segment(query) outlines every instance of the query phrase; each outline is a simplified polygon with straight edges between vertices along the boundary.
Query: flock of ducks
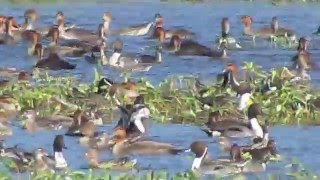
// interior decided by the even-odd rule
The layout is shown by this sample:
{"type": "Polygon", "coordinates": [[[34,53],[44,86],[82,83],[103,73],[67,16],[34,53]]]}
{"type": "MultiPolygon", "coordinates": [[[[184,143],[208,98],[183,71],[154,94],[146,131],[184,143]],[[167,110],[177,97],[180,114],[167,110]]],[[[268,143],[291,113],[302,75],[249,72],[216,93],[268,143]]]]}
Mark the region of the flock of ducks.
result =
{"type": "MultiPolygon", "coordinates": [[[[248,82],[238,82],[236,78],[236,68],[234,64],[228,64],[222,74],[224,87],[230,86],[239,98],[237,109],[242,112],[247,110],[247,120],[231,119],[225,119],[217,112],[210,113],[205,127],[200,129],[210,136],[219,136],[220,144],[230,157],[223,159],[210,159],[208,147],[201,141],[195,141],[187,148],[180,148],[168,143],[154,141],[149,139],[147,135],[150,116],[150,111],[144,101],[144,97],[136,92],[136,86],[134,82],[118,83],[106,78],[102,78],[98,85],[98,93],[107,93],[113,97],[120,91],[124,91],[126,95],[134,100],[133,104],[123,106],[117,101],[121,113],[120,118],[110,137],[107,133],[96,132],[96,126],[101,125],[101,118],[97,117],[94,110],[86,112],[77,110],[72,117],[38,117],[36,110],[29,110],[23,113],[23,128],[34,133],[39,130],[54,130],[67,129],[65,136],[78,136],[80,145],[88,147],[88,151],[85,156],[91,168],[105,168],[104,162],[100,162],[98,152],[111,150],[115,159],[109,169],[125,169],[128,162],[135,164],[128,156],[143,155],[180,154],[190,152],[195,153],[195,158],[191,166],[191,170],[199,170],[205,173],[214,173],[220,171],[231,173],[264,171],[271,156],[276,155],[276,141],[269,139],[268,126],[259,124],[258,117],[263,114],[260,105],[251,102],[253,90],[248,82]],[[252,144],[245,146],[230,143],[229,138],[243,138],[246,137],[254,137],[252,144]],[[248,160],[241,157],[245,153],[249,153],[252,158],[248,160]],[[104,85],[109,86],[108,90],[102,89],[104,85]]],[[[161,63],[163,50],[177,56],[204,56],[224,59],[227,55],[227,49],[232,46],[240,48],[240,44],[230,35],[230,23],[227,17],[221,20],[221,34],[217,49],[213,49],[200,44],[192,39],[195,34],[187,29],[165,29],[163,17],[157,13],[152,22],[115,30],[111,29],[112,16],[108,11],[102,15],[102,23],[97,26],[97,32],[65,24],[64,12],[57,12],[56,17],[57,24],[46,27],[39,27],[35,25],[40,16],[33,8],[24,12],[25,23],[18,25],[14,17],[0,16],[0,44],[11,45],[19,41],[26,41],[32,43],[27,51],[29,55],[37,59],[35,67],[52,70],[73,69],[77,67],[64,60],[63,57],[84,56],[87,61],[117,68],[121,70],[140,71],[146,71],[151,68],[153,64],[161,63]],[[139,55],[134,57],[123,55],[123,43],[119,38],[108,45],[108,36],[147,36],[150,31],[151,37],[157,40],[159,44],[155,50],[155,55],[139,55]],[[43,43],[43,38],[50,38],[50,42],[46,47],[43,43]],[[111,55],[107,57],[106,49],[111,49],[111,55]]],[[[66,168],[68,164],[62,152],[65,147],[63,135],[57,135],[53,142],[53,156],[49,155],[41,147],[33,152],[28,152],[17,146],[8,148],[1,144],[1,157],[10,158],[17,165],[14,170],[19,173],[28,170],[42,170],[66,168]]],[[[249,16],[244,16],[240,19],[244,27],[243,33],[254,38],[265,38],[284,37],[287,41],[292,43],[297,40],[294,31],[280,26],[277,17],[273,17],[270,26],[259,29],[252,29],[253,18],[249,16]]],[[[307,42],[306,38],[300,38],[298,42],[297,55],[293,57],[293,70],[288,72],[292,76],[287,80],[291,82],[299,80],[310,80],[307,70],[312,63],[307,52],[307,42]]],[[[16,111],[13,98],[5,96],[0,96],[0,107],[5,111],[1,113],[1,135],[2,139],[13,134],[7,125],[12,113],[16,111]]],[[[16,75],[20,81],[27,81],[32,74],[12,68],[2,68],[0,72],[16,75]]],[[[266,81],[267,91],[275,89],[271,83],[266,81]]],[[[202,103],[210,105],[209,101],[199,99],[202,103]]],[[[0,82],[4,84],[8,82],[0,82]]]]}

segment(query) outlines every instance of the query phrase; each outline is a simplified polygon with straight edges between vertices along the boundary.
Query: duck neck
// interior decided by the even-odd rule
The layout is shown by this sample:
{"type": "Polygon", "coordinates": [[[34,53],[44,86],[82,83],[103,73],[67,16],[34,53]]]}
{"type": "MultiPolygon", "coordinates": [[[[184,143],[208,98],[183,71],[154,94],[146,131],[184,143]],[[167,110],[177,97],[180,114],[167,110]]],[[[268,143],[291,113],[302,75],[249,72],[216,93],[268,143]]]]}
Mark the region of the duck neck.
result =
{"type": "Polygon", "coordinates": [[[109,64],[113,66],[120,66],[116,63],[118,62],[121,55],[121,53],[119,52],[114,52],[110,58],[109,59],[109,64]]]}
{"type": "Polygon", "coordinates": [[[157,51],[156,54],[155,58],[156,56],[156,62],[160,62],[158,63],[162,62],[162,55],[160,51],[157,51]]]}
{"type": "Polygon", "coordinates": [[[250,118],[249,116],[250,120],[249,119],[251,127],[254,132],[254,135],[259,137],[262,138],[263,138],[263,132],[262,128],[259,123],[256,117],[252,117],[250,118]]]}
{"type": "Polygon", "coordinates": [[[110,26],[110,22],[108,21],[104,21],[103,28],[104,26],[103,31],[104,29],[104,33],[109,33],[110,26]]]}
{"type": "Polygon", "coordinates": [[[253,33],[251,24],[245,24],[244,27],[244,34],[247,35],[254,35],[254,33],[253,33]]]}
{"type": "Polygon", "coordinates": [[[245,94],[241,94],[240,97],[238,106],[238,110],[242,111],[243,110],[248,106],[251,96],[251,94],[249,93],[243,93],[245,94]]]}
{"type": "Polygon", "coordinates": [[[192,167],[191,169],[194,170],[199,169],[203,161],[207,155],[207,147],[206,147],[204,152],[201,157],[196,157],[193,162],[192,167]]]}
{"type": "Polygon", "coordinates": [[[239,81],[238,83],[234,75],[234,72],[229,72],[229,77],[230,83],[232,88],[235,89],[239,87],[240,86],[239,81]]]}
{"type": "Polygon", "coordinates": [[[67,163],[63,155],[62,151],[59,152],[55,151],[54,154],[54,156],[56,164],[56,168],[60,168],[68,166],[67,165],[67,163]]]}
{"type": "Polygon", "coordinates": [[[31,21],[27,18],[25,18],[25,24],[24,22],[25,30],[33,30],[34,29],[33,26],[33,22],[31,21]]]}

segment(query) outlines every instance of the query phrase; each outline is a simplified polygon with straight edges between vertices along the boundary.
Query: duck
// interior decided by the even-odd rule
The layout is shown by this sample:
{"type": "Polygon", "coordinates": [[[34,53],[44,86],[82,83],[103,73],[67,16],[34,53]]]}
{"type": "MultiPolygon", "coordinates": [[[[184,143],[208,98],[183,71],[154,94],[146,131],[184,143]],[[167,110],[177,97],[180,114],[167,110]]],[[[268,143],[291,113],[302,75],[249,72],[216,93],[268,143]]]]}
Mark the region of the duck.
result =
{"type": "Polygon", "coordinates": [[[38,56],[40,60],[36,63],[35,67],[38,68],[53,70],[60,70],[64,69],[69,70],[75,69],[76,65],[71,64],[61,59],[57,53],[53,53],[49,52],[49,54],[47,57],[43,58],[43,47],[41,43],[38,43],[35,48],[35,54],[38,56]]]}
{"type": "Polygon", "coordinates": [[[249,153],[251,157],[252,160],[258,162],[264,162],[268,161],[271,157],[272,156],[277,156],[276,144],[274,140],[273,139],[269,139],[264,147],[253,147],[255,148],[244,146],[240,146],[237,144],[236,143],[232,145],[230,152],[230,155],[233,160],[238,160],[242,159],[241,154],[249,153]]]}
{"type": "MultiPolygon", "coordinates": [[[[190,39],[194,37],[195,35],[195,33],[189,31],[181,28],[179,28],[175,29],[165,30],[164,38],[167,39],[171,39],[174,35],[179,36],[180,39],[190,39]]],[[[156,15],[155,25],[155,29],[154,32],[153,37],[157,37],[156,35],[157,31],[158,26],[159,27],[163,28],[164,23],[163,20],[162,16],[158,13],[156,15]]]]}
{"type": "Polygon", "coordinates": [[[64,169],[68,167],[67,161],[65,159],[62,151],[64,147],[65,149],[64,139],[62,135],[56,135],[54,140],[53,143],[53,148],[54,156],[52,157],[46,153],[44,149],[40,148],[37,148],[34,152],[34,161],[31,165],[29,169],[33,171],[40,172],[44,172],[52,170],[53,168],[58,170],[60,169],[64,169]]]}
{"type": "MultiPolygon", "coordinates": [[[[117,30],[112,31],[110,34],[113,35],[132,36],[144,36],[148,34],[150,30],[154,25],[156,23],[152,22],[147,22],[142,24],[134,25],[127,27],[121,28],[117,30]]],[[[109,18],[111,22],[111,18],[112,19],[110,12],[109,14],[107,14],[110,18],[109,18]]]]}
{"type": "Polygon", "coordinates": [[[71,125],[68,129],[66,133],[67,136],[84,136],[93,137],[95,134],[95,128],[96,126],[93,120],[89,117],[85,115],[84,111],[83,111],[79,109],[76,111],[75,112],[73,117],[73,121],[71,125]]]}
{"type": "Polygon", "coordinates": [[[308,42],[306,38],[305,37],[301,37],[298,42],[297,53],[291,60],[293,61],[293,67],[296,68],[297,64],[297,63],[299,59],[307,63],[308,65],[308,66],[312,67],[316,66],[316,63],[310,60],[310,54],[307,49],[308,42]]]}
{"type": "Polygon", "coordinates": [[[17,103],[16,99],[15,99],[12,97],[8,95],[1,95],[0,98],[0,109],[4,110],[7,114],[9,118],[14,117],[17,115],[18,110],[17,108],[18,106],[16,105],[17,103]]]}
{"type": "Polygon", "coordinates": [[[23,128],[27,130],[28,132],[32,132],[32,133],[39,129],[48,130],[59,130],[63,128],[70,127],[73,119],[69,117],[65,116],[61,116],[41,117],[37,117],[37,113],[35,110],[31,109],[32,110],[26,110],[24,114],[23,113],[23,117],[25,117],[23,125],[23,128]]]}
{"type": "MultiPolygon", "coordinates": [[[[2,140],[9,136],[12,136],[13,134],[13,130],[12,132],[11,128],[8,127],[8,123],[6,121],[9,121],[7,120],[6,119],[5,122],[2,122],[0,124],[0,139],[2,140]]],[[[1,117],[2,121],[4,121],[4,117],[5,118],[7,118],[7,115],[1,115],[4,113],[1,113],[0,116],[3,116],[1,117]]]]}
{"type": "Polygon", "coordinates": [[[157,27],[156,30],[157,34],[156,35],[161,45],[161,47],[178,56],[202,56],[215,57],[224,58],[227,56],[226,49],[226,44],[225,42],[221,43],[221,51],[216,51],[211,49],[192,40],[189,40],[181,41],[180,37],[176,35],[172,36],[170,43],[164,43],[164,37],[165,33],[162,27],[157,27]]]}
{"type": "Polygon", "coordinates": [[[4,34],[6,29],[5,22],[6,24],[6,16],[0,15],[0,35],[4,34]]]}
{"type": "MultiPolygon", "coordinates": [[[[26,30],[18,28],[18,27],[15,22],[15,20],[14,18],[10,16],[11,17],[7,17],[6,22],[6,36],[7,40],[5,40],[11,42],[9,43],[14,43],[19,41],[21,40],[25,40],[30,41],[32,36],[32,34],[37,33],[36,31],[32,30],[26,30]]],[[[40,34],[39,35],[40,37],[40,34]]]]}
{"type": "Polygon", "coordinates": [[[117,105],[121,105],[121,104],[117,97],[119,96],[122,97],[124,96],[125,98],[134,99],[139,95],[136,89],[137,89],[137,87],[136,83],[131,81],[130,79],[126,82],[118,83],[120,82],[115,82],[110,79],[106,77],[102,77],[98,82],[97,87],[97,94],[102,94],[106,95],[107,94],[111,97],[113,98],[117,105]]]}
{"type": "Polygon", "coordinates": [[[137,57],[137,60],[139,64],[150,64],[148,65],[155,64],[160,64],[162,61],[162,50],[161,46],[157,46],[159,47],[156,47],[155,54],[154,56],[150,55],[141,55],[137,57]]]}
{"type": "Polygon", "coordinates": [[[123,159],[119,161],[120,160],[111,160],[103,162],[102,163],[99,159],[99,154],[97,150],[95,149],[89,149],[88,152],[85,153],[85,157],[88,161],[89,167],[95,169],[106,169],[116,171],[128,171],[134,169],[136,169],[137,165],[137,164],[136,160],[133,160],[123,159]]]}
{"type": "Polygon", "coordinates": [[[150,112],[149,108],[145,105],[144,101],[144,97],[140,94],[135,100],[133,105],[130,108],[119,106],[119,108],[121,112],[121,117],[117,125],[114,129],[117,130],[117,128],[122,128],[126,130],[126,134],[128,138],[133,138],[146,134],[146,130],[148,122],[147,122],[150,118],[150,112]]]}
{"type": "Polygon", "coordinates": [[[98,150],[99,151],[105,151],[111,149],[110,144],[108,143],[110,139],[109,135],[105,132],[101,133],[103,134],[96,134],[93,136],[84,136],[79,138],[79,144],[85,147],[86,147],[98,150]]]}
{"type": "Polygon", "coordinates": [[[221,24],[221,35],[222,36],[218,37],[217,41],[219,44],[219,45],[223,42],[224,42],[228,45],[231,45],[235,47],[236,48],[241,48],[241,46],[239,42],[237,42],[237,41],[234,37],[230,36],[230,23],[229,18],[225,17],[223,19],[222,17],[221,24]]]}
{"type": "Polygon", "coordinates": [[[59,36],[59,32],[58,28],[52,27],[54,28],[51,28],[48,34],[50,34],[52,39],[48,47],[44,49],[43,55],[46,56],[49,52],[58,54],[60,56],[76,56],[74,57],[82,56],[85,52],[86,54],[86,50],[81,47],[74,47],[64,46],[58,45],[59,36]]]}
{"type": "Polygon", "coordinates": [[[3,162],[8,162],[3,159],[9,160],[7,161],[12,162],[13,162],[13,166],[12,163],[4,163],[10,170],[11,171],[18,173],[22,173],[26,171],[33,160],[33,153],[28,152],[23,149],[18,147],[17,145],[13,147],[6,148],[4,145],[4,142],[1,142],[0,151],[0,156],[3,162]]]}
{"type": "Polygon", "coordinates": [[[269,26],[264,27],[258,30],[253,31],[252,28],[253,18],[251,16],[245,15],[241,17],[241,21],[244,26],[244,35],[247,35],[255,37],[269,38],[274,34],[274,30],[269,26]]]}
{"type": "MultiPolygon", "coordinates": [[[[139,63],[139,61],[137,57],[126,56],[122,55],[122,47],[114,47],[113,50],[113,54],[108,58],[108,62],[104,64],[106,64],[112,67],[114,67],[120,70],[136,72],[140,72],[149,71],[152,66],[148,64],[139,63]]],[[[121,41],[119,39],[115,41],[121,41]]]]}
{"type": "Polygon", "coordinates": [[[212,119],[207,124],[206,123],[207,127],[206,129],[202,129],[202,131],[206,132],[206,134],[214,136],[222,136],[238,138],[247,137],[255,137],[264,138],[265,135],[263,129],[259,123],[257,119],[258,114],[259,115],[263,115],[262,110],[259,104],[254,103],[249,106],[248,111],[248,117],[249,123],[242,122],[239,120],[230,120],[216,121],[218,115],[214,114],[210,114],[212,119]]]}
{"type": "Polygon", "coordinates": [[[223,72],[224,79],[222,85],[222,87],[226,87],[228,83],[230,83],[232,90],[236,92],[239,97],[239,100],[237,109],[240,111],[244,110],[250,103],[250,101],[252,97],[252,88],[249,82],[242,82],[240,83],[235,79],[236,67],[234,64],[230,63],[227,66],[227,67],[223,72]]]}
{"type": "MultiPolygon", "coordinates": [[[[63,17],[59,17],[61,18],[57,18],[58,24],[58,28],[60,32],[60,38],[68,40],[73,40],[88,41],[91,39],[97,39],[98,35],[93,32],[93,31],[81,28],[77,28],[73,27],[65,28],[65,22],[63,17]]],[[[104,27],[103,25],[103,29],[104,31],[104,27]]],[[[103,36],[104,38],[104,34],[103,32],[103,36]]]]}
{"type": "Polygon", "coordinates": [[[189,152],[190,151],[195,154],[195,157],[192,164],[191,169],[193,171],[197,171],[201,173],[202,174],[214,174],[219,173],[230,174],[241,173],[247,162],[247,161],[236,162],[229,159],[217,159],[213,160],[209,158],[208,148],[203,141],[194,141],[190,146],[189,152]]]}
{"type": "Polygon", "coordinates": [[[41,42],[41,38],[38,33],[32,33],[30,36],[30,41],[31,45],[28,48],[27,52],[29,56],[31,56],[36,57],[37,53],[35,50],[36,49],[36,45],[41,42]]]}
{"type": "Polygon", "coordinates": [[[273,34],[277,37],[281,36],[286,37],[289,42],[293,42],[296,41],[296,36],[294,31],[290,29],[282,27],[279,26],[279,21],[277,16],[273,16],[275,17],[272,17],[271,28],[273,30],[273,34]]]}
{"type": "Polygon", "coordinates": [[[127,138],[126,130],[122,128],[118,128],[114,133],[114,134],[113,138],[108,143],[113,144],[112,151],[113,157],[114,155],[117,159],[121,159],[126,157],[129,155],[164,155],[166,154],[171,155],[175,155],[180,153],[185,152],[186,149],[178,148],[170,144],[148,140],[141,140],[143,139],[132,141],[127,138]]]}

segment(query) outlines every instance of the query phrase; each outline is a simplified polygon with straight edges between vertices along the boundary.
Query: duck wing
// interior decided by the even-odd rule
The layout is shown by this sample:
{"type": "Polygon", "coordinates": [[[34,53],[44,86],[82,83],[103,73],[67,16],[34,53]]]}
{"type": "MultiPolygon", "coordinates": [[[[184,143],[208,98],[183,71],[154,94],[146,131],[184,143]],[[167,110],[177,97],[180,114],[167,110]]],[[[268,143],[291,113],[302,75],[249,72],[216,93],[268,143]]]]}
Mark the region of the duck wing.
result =
{"type": "Polygon", "coordinates": [[[174,54],[178,55],[182,55],[205,56],[211,56],[212,52],[211,49],[194,41],[189,40],[181,43],[180,49],[174,54]]]}
{"type": "Polygon", "coordinates": [[[126,28],[122,28],[117,31],[116,30],[113,34],[115,33],[116,34],[131,36],[141,36],[146,35],[149,31],[151,27],[153,24],[153,22],[149,22],[151,23],[145,23],[131,26],[126,28]]]}
{"type": "Polygon", "coordinates": [[[133,143],[127,145],[127,148],[126,148],[128,152],[133,155],[142,154],[154,155],[165,154],[177,154],[177,153],[185,151],[184,149],[179,149],[170,144],[152,141],[147,141],[147,140],[145,141],[137,141],[133,143]]]}

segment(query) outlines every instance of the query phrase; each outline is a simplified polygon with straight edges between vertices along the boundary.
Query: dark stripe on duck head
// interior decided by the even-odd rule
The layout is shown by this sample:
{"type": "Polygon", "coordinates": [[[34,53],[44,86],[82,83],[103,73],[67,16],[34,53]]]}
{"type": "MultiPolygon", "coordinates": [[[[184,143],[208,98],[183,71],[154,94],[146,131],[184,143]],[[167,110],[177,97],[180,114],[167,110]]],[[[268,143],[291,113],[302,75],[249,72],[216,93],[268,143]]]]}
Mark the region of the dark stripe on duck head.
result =
{"type": "Polygon", "coordinates": [[[196,156],[198,158],[202,157],[202,155],[203,157],[205,152],[206,154],[206,149],[207,147],[204,142],[200,141],[197,141],[193,142],[190,146],[191,152],[193,152],[196,156]]]}
{"type": "Polygon", "coordinates": [[[248,109],[248,117],[249,119],[256,118],[257,118],[258,115],[263,115],[262,109],[260,105],[256,103],[254,103],[250,105],[248,109]]]}

